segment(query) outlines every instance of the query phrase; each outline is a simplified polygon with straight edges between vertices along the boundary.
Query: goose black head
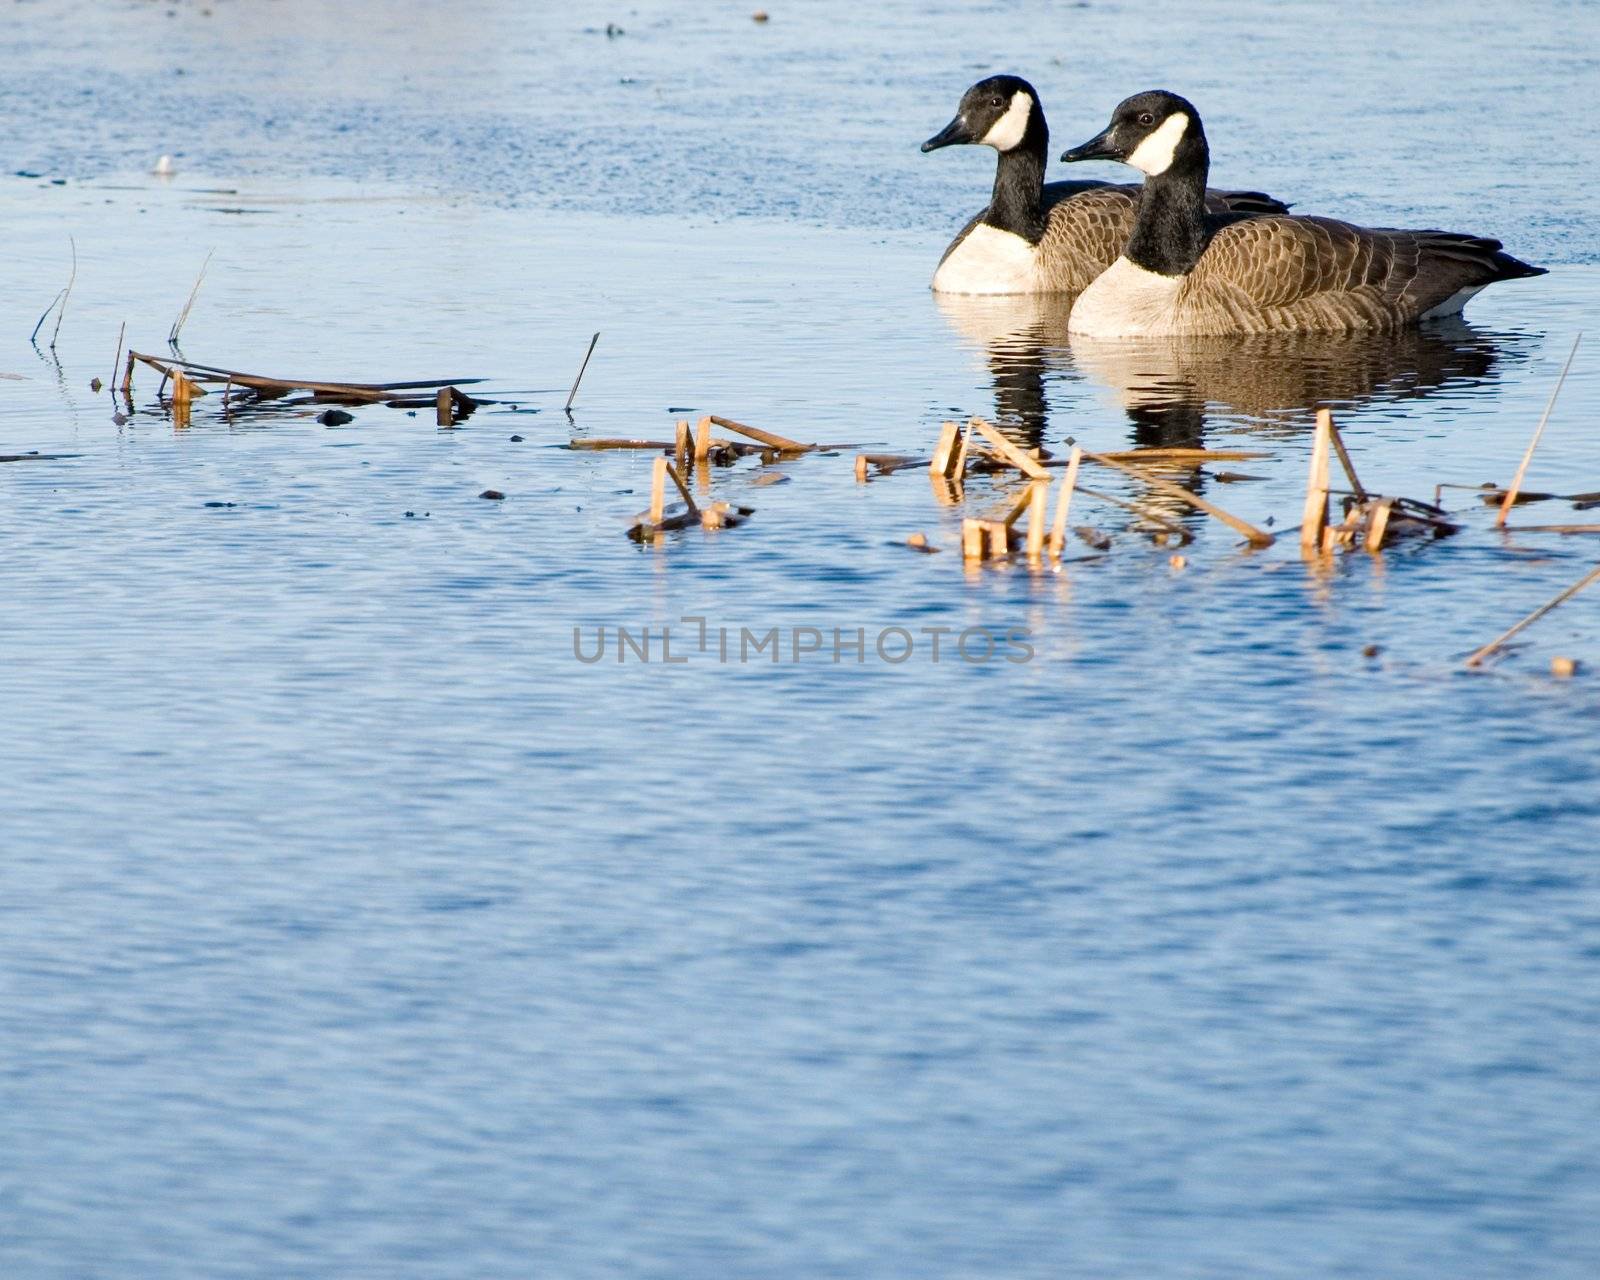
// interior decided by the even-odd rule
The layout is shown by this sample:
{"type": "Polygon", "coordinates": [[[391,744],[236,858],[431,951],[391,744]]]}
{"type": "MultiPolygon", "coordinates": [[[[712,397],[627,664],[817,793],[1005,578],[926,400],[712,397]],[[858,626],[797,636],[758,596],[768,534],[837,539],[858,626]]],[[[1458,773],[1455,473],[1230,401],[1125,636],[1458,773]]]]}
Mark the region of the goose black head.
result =
{"type": "Polygon", "coordinates": [[[1208,160],[1207,145],[1200,117],[1191,103],[1178,95],[1162,90],[1151,90],[1126,98],[1114,111],[1110,125],[1096,137],[1061,154],[1064,162],[1106,159],[1127,163],[1152,177],[1208,160]]]}
{"type": "Polygon", "coordinates": [[[983,80],[972,86],[963,96],[956,116],[945,128],[922,144],[921,151],[926,152],[956,144],[987,144],[1002,153],[1013,151],[1027,143],[1042,152],[1048,145],[1048,129],[1036,92],[1028,82],[1012,75],[998,75],[983,80]]]}

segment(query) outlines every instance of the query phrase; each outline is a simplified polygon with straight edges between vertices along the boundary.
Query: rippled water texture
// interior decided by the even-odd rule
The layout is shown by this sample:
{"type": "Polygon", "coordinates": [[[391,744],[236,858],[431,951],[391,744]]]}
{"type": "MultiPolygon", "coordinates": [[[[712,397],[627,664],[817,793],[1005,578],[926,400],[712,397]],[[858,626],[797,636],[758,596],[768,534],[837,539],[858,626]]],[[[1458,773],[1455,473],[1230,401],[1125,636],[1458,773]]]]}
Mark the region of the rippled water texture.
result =
{"type": "MultiPolygon", "coordinates": [[[[1600,669],[1600,592],[1578,596],[1486,675],[1460,660],[1600,559],[1600,538],[1492,530],[1492,513],[1465,490],[1444,490],[1457,537],[1304,564],[1291,536],[1247,554],[1232,532],[1110,477],[1108,494],[1145,503],[1193,534],[1176,569],[1136,516],[1081,500],[1073,517],[1111,538],[1108,551],[1075,541],[1061,573],[963,572],[960,517],[1003,510],[1016,496],[1003,477],[944,503],[922,468],[856,482],[858,450],[927,456],[941,422],[976,412],[1053,452],[1199,443],[1261,456],[1169,472],[1246,519],[1290,531],[1300,518],[1312,406],[1331,401],[1363,480],[1374,490],[1431,499],[1436,484],[1506,481],[1579,329],[1589,329],[1527,480],[1538,491],[1600,491],[1600,251],[1589,179],[1600,150],[1584,111],[1600,86],[1594,5],[12,3],[0,24],[5,323],[0,324],[0,1273],[7,1277],[555,1276],[1590,1278],[1600,1272],[1600,676],[1552,679],[1563,654],[1600,669]],[[1002,68],[1030,74],[1042,91],[1059,148],[1082,140],[1125,94],[1156,82],[1206,110],[1219,182],[1372,223],[1494,233],[1550,275],[1486,291],[1462,324],[1394,338],[1108,347],[1066,339],[1058,314],[1028,302],[935,301],[926,283],[948,236],[980,205],[993,168],[974,148],[918,155],[975,77],[1002,68]],[[128,402],[88,385],[111,376],[120,325],[140,351],[161,351],[199,270],[213,255],[182,338],[188,356],[266,374],[379,381],[473,376],[490,405],[441,430],[430,411],[358,407],[338,426],[318,404],[200,400],[186,429],[142,370],[128,402]],[[639,547],[622,535],[647,500],[649,455],[575,451],[571,437],[668,437],[677,418],[716,413],[846,448],[712,470],[711,495],[757,509],[745,527],[639,547]],[[55,355],[28,345],[77,259],[55,355]],[[602,333],[570,421],[561,412],[590,333],[602,333]],[[1024,636],[1022,652],[951,645],[964,634],[1024,636]],[[785,647],[739,658],[745,630],[785,647]],[[616,643],[652,628],[651,662],[616,643]]],[[[1521,525],[1596,521],[1567,500],[1519,508],[1521,525]]]]}

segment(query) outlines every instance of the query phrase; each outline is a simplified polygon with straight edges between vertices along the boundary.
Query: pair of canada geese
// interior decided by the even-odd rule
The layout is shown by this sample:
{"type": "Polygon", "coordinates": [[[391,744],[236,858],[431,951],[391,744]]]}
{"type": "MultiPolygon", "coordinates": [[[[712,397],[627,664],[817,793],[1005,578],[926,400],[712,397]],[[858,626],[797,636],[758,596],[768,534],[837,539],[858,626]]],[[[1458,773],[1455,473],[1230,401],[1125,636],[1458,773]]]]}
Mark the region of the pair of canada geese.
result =
{"type": "Polygon", "coordinates": [[[1317,331],[1389,330],[1460,312],[1466,301],[1489,283],[1546,273],[1503,252],[1498,240],[1441,231],[1365,228],[1326,218],[1290,215],[1286,205],[1262,193],[1207,190],[1209,151],[1200,115],[1188,100],[1166,91],[1148,91],[1122,101],[1104,132],[1062,154],[1062,161],[1116,159],[1144,172],[1143,187],[1086,181],[1043,183],[1049,132],[1037,94],[1028,82],[1008,74],[984,79],[967,91],[951,124],[921,146],[924,152],[961,143],[989,145],[999,153],[992,199],[947,248],[932,282],[934,291],[967,294],[1072,294],[1068,332],[1093,337],[1248,334],[1317,331]]]}

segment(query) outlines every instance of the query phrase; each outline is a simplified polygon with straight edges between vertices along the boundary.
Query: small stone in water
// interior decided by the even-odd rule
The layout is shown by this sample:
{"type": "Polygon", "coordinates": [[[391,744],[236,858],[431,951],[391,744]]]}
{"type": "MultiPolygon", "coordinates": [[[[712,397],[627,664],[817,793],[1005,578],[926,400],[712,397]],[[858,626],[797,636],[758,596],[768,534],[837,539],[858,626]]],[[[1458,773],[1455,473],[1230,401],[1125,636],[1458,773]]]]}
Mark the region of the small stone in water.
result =
{"type": "Polygon", "coordinates": [[[321,423],[332,426],[341,425],[354,421],[354,415],[338,409],[329,409],[319,416],[317,420],[321,423]]]}
{"type": "Polygon", "coordinates": [[[494,500],[503,500],[506,496],[503,492],[492,489],[486,489],[478,495],[481,499],[494,500]]]}
{"type": "Polygon", "coordinates": [[[515,434],[509,437],[510,442],[522,442],[525,440],[523,436],[515,434]]]}
{"type": "Polygon", "coordinates": [[[1382,651],[1381,646],[1374,644],[1367,644],[1361,651],[1362,656],[1369,659],[1377,657],[1382,651]]]}
{"type": "Polygon", "coordinates": [[[102,389],[103,383],[97,376],[91,380],[90,386],[91,392],[97,392],[102,389]]]}

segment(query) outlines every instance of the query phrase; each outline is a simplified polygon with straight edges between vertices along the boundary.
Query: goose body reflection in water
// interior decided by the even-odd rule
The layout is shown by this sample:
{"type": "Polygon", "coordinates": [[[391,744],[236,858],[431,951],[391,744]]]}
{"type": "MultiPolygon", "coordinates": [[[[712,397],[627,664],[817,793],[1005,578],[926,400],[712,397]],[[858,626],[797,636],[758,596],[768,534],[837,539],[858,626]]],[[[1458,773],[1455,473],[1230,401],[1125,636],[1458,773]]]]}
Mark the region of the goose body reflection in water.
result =
{"type": "MultiPolygon", "coordinates": [[[[947,320],[982,357],[992,379],[996,425],[1024,448],[1043,446],[1059,452],[1063,438],[1084,434],[1092,421],[1080,409],[1051,428],[1050,385],[1082,380],[1126,413],[1132,447],[1205,447],[1209,427],[1274,435],[1297,434],[1310,428],[1319,405],[1354,412],[1403,401],[1493,388],[1505,360],[1519,358],[1519,336],[1488,332],[1459,320],[1391,333],[1304,333],[1223,337],[1177,337],[1105,340],[1067,334],[1067,309],[1059,299],[940,297],[936,300],[947,320]]],[[[1139,495],[1142,503],[1165,518],[1192,524],[1200,518],[1189,507],[1154,492],[1139,495]]],[[[1209,477],[1200,469],[1167,463],[1159,469],[1203,494],[1209,477]]]]}
{"type": "Polygon", "coordinates": [[[1027,447],[1049,444],[1049,381],[1079,378],[1107,389],[1129,418],[1135,447],[1203,446],[1207,425],[1301,427],[1310,423],[1319,404],[1353,411],[1372,405],[1491,385],[1516,340],[1457,320],[1395,333],[1313,333],[1102,340],[1067,333],[1067,309],[1059,299],[940,297],[936,301],[948,321],[985,359],[993,384],[995,421],[1027,447]]]}

